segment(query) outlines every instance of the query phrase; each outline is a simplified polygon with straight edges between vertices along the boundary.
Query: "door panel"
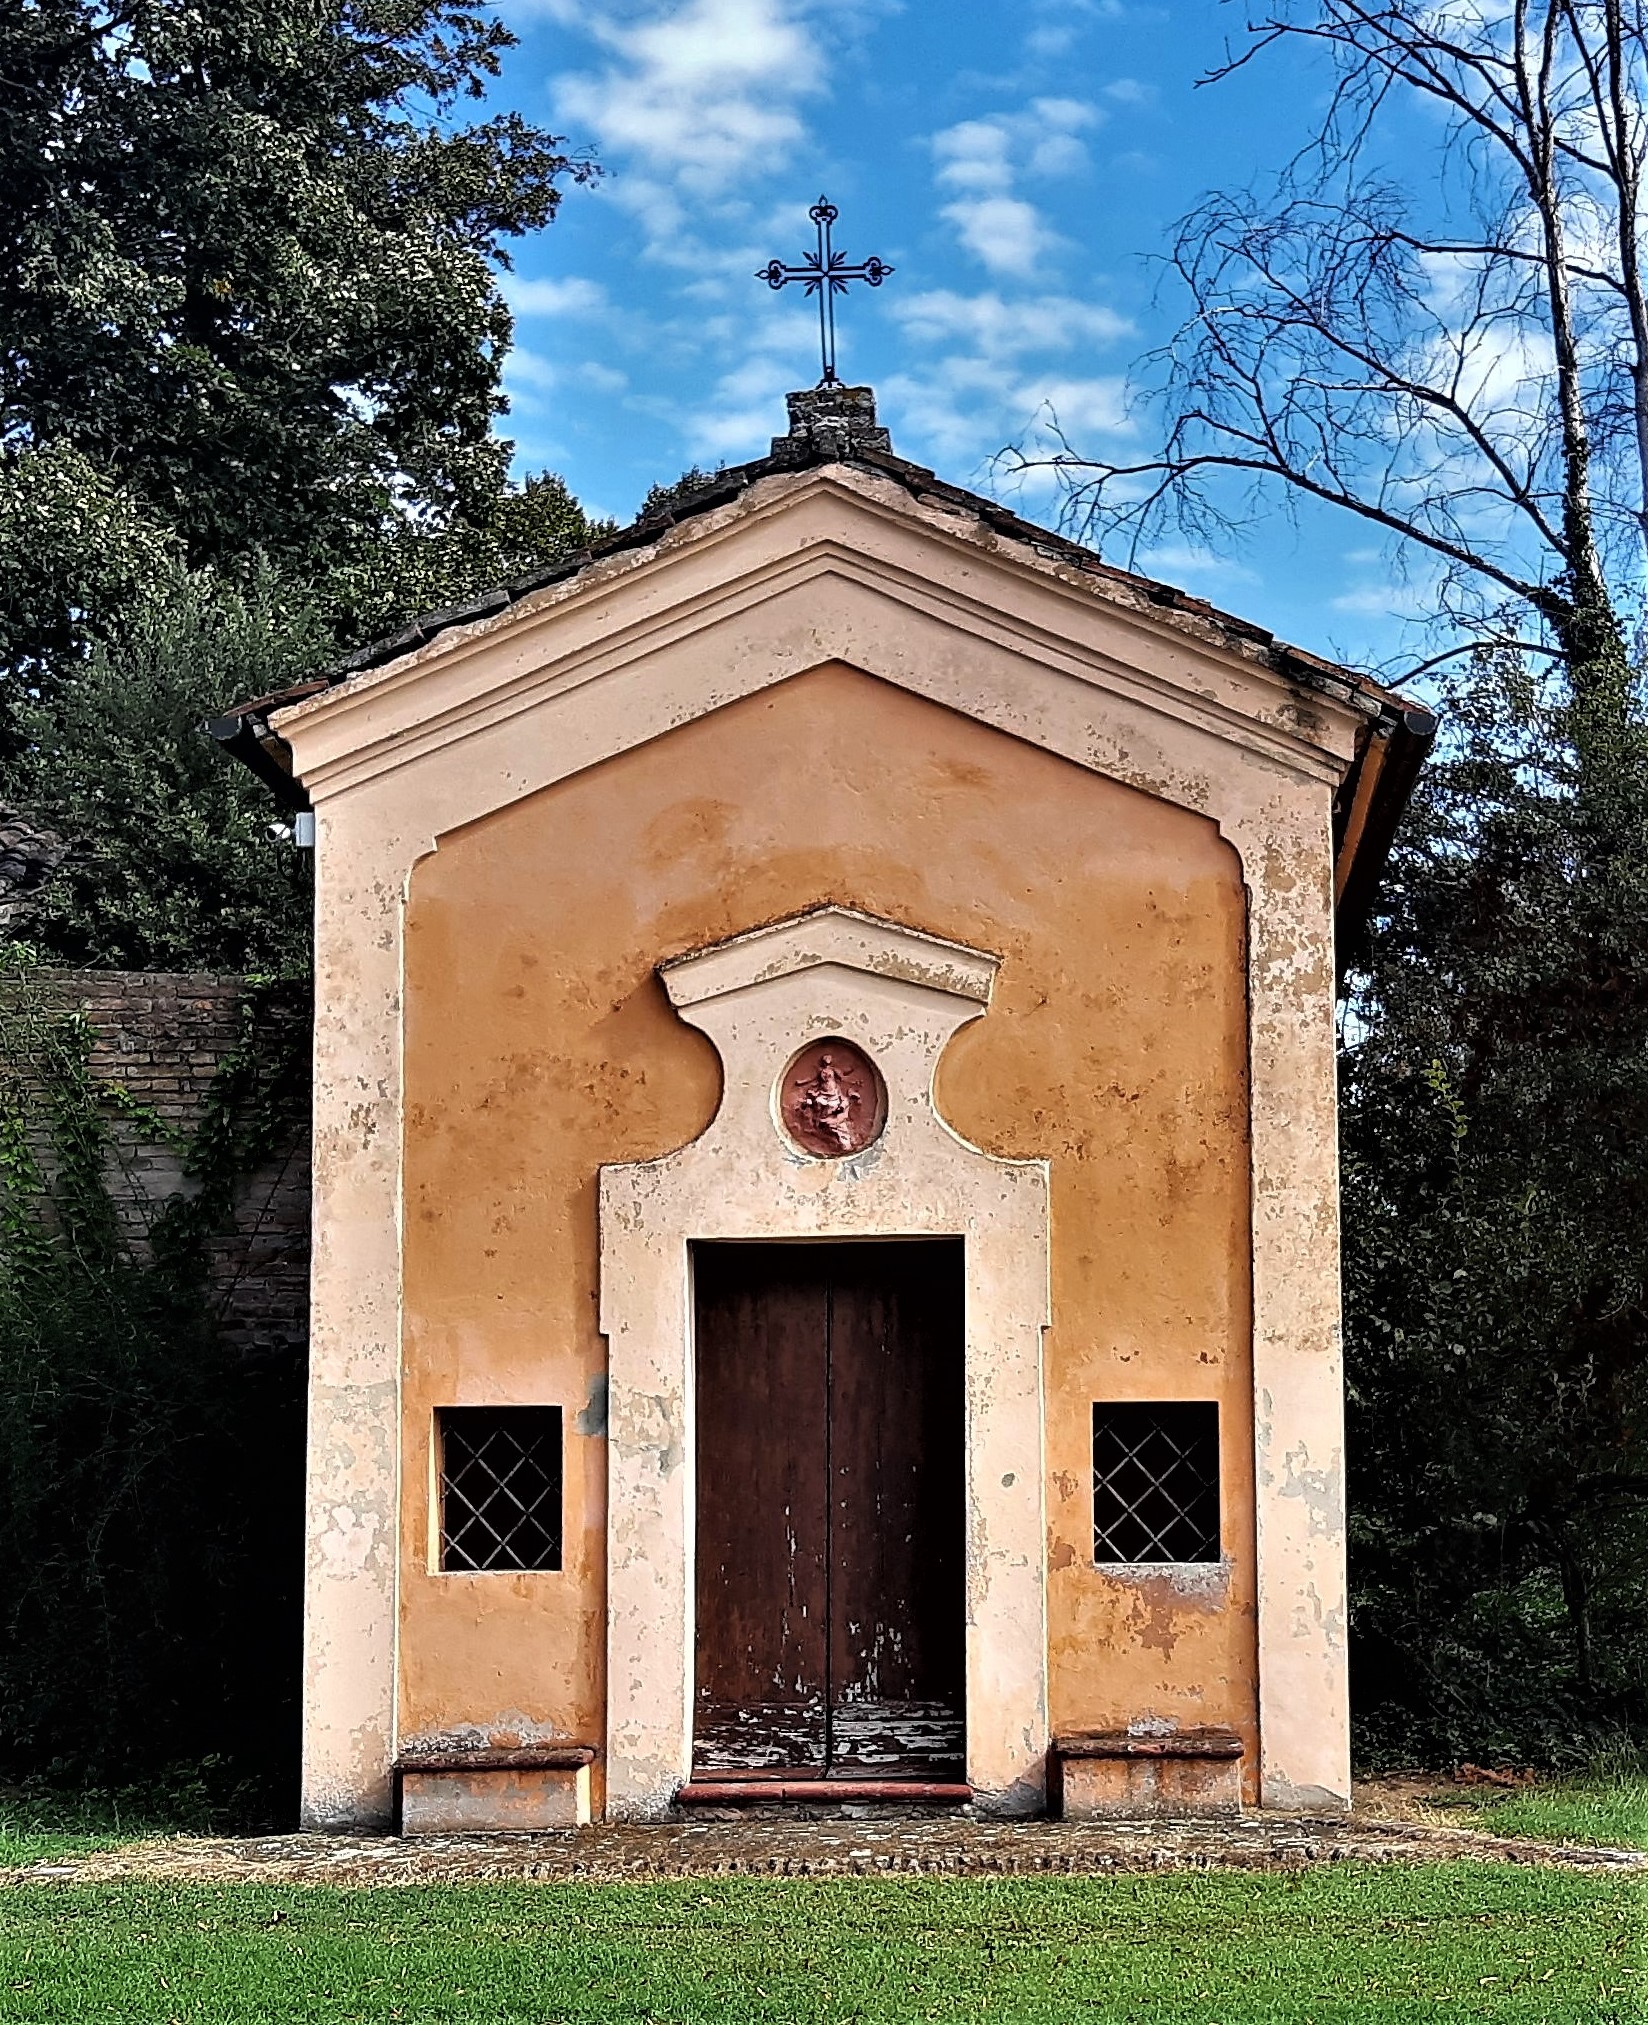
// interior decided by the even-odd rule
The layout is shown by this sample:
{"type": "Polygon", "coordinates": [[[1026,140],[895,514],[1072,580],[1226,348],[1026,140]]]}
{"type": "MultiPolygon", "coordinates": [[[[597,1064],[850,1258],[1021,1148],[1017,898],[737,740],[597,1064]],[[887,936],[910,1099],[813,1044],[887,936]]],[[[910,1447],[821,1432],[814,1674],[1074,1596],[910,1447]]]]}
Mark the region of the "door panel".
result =
{"type": "Polygon", "coordinates": [[[962,1258],[960,1241],[697,1246],[698,1602],[694,1767],[727,1772],[788,1769],[859,1776],[959,1777],[964,1751],[962,1258]]]}
{"type": "Polygon", "coordinates": [[[696,1250],[698,1514],[696,1760],[728,1768],[770,1766],[822,1770],[825,1764],[827,1655],[826,1511],[827,1283],[787,1246],[704,1246],[696,1250]]]}
{"type": "Polygon", "coordinates": [[[838,1247],[831,1271],[829,1445],[832,1505],[829,1567],[831,1762],[867,1776],[907,1773],[958,1776],[964,1754],[961,1695],[964,1660],[961,1244],[913,1243],[838,1247]]]}

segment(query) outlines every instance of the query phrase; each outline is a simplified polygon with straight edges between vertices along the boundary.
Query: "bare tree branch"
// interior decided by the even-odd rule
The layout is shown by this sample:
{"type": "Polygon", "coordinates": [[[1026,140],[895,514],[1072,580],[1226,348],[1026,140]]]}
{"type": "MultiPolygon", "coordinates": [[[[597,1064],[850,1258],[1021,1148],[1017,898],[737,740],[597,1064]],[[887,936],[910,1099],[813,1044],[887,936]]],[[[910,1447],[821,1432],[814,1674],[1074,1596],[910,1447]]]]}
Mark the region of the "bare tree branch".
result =
{"type": "Polygon", "coordinates": [[[1215,193],[1181,221],[1168,266],[1191,305],[1177,333],[1142,366],[1133,408],[1159,418],[1161,450],[1142,459],[1086,452],[1052,430],[1052,448],[1017,455],[1058,475],[1071,519],[1136,556],[1169,527],[1200,537],[1229,534],[1251,516],[1268,485],[1338,507],[1390,534],[1398,549],[1428,559],[1440,608],[1454,620],[1488,624],[1494,601],[1510,595],[1534,622],[1513,637],[1588,657],[1614,651],[1621,593],[1641,583],[1648,540],[1648,298],[1639,245],[1648,55],[1639,0],[1512,0],[1508,12],[1434,0],[1276,0],[1203,83],[1225,80],[1288,44],[1323,51],[1334,68],[1327,112],[1265,199],[1249,193],[1215,193]],[[1404,98],[1439,108],[1446,122],[1441,178],[1392,176],[1382,124],[1404,98]]]}

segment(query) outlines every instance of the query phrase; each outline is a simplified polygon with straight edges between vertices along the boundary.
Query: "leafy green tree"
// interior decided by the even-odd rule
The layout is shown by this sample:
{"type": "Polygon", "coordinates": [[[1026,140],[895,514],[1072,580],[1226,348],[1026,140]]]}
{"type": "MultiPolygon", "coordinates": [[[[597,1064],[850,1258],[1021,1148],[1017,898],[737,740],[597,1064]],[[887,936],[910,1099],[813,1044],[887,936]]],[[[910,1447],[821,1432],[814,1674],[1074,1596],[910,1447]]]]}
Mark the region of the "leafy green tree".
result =
{"type": "Polygon", "coordinates": [[[283,1784],[293,1746],[301,1528],[302,1372],[235,1351],[215,1323],[209,1256],[230,1223],[235,1182],[303,1129],[306,1047],[310,863],[262,786],[203,737],[201,719],[314,672],[352,642],[578,550],[598,534],[557,477],[510,482],[498,378],[512,331],[495,275],[512,237],[543,226],[588,166],[517,116],[462,122],[513,38],[488,10],[441,0],[28,0],[0,15],[0,796],[28,813],[1,826],[18,874],[0,893],[14,948],[0,947],[0,1515],[0,1753],[11,1767],[125,1778],[212,1753],[283,1784]],[[185,1156],[189,1182],[134,1244],[107,1198],[110,1101],[87,1078],[88,1035],[54,998],[43,963],[279,973],[248,997],[247,1031],[185,1156]],[[34,875],[62,846],[68,856],[38,891],[34,875]]]}
{"type": "Polygon", "coordinates": [[[133,603],[119,636],[94,648],[87,663],[18,714],[23,746],[10,771],[12,791],[23,806],[68,846],[68,857],[29,905],[24,931],[31,946],[54,961],[96,967],[302,973],[308,964],[309,865],[264,785],[242,766],[230,764],[201,731],[202,720],[236,701],[274,690],[317,670],[333,652],[330,634],[311,608],[293,602],[267,571],[242,591],[229,590],[208,574],[176,575],[133,603]]]}
{"type": "Polygon", "coordinates": [[[1344,1186],[1357,1692],[1366,1747],[1395,1755],[1570,1757],[1610,1730],[1648,1728],[1648,1578],[1640,1548],[1648,1515],[1648,724],[1635,688],[1596,707],[1558,677],[1535,682],[1519,656],[1486,654],[1452,691],[1447,749],[1428,769],[1394,859],[1364,978],[1349,1007],[1343,1056],[1344,1186]]]}
{"type": "Polygon", "coordinates": [[[0,653],[15,689],[48,681],[88,633],[106,635],[143,563],[175,550],[189,567],[243,568],[259,557],[305,588],[344,639],[371,633],[401,615],[396,569],[383,570],[385,547],[455,581],[463,570],[434,558],[442,536],[460,552],[499,517],[509,451],[492,433],[511,321],[495,280],[510,240],[551,220],[565,185],[593,173],[556,138],[511,113],[466,125],[458,109],[481,92],[514,38],[489,11],[448,0],[217,0],[203,8],[162,0],[35,0],[0,13],[0,68],[8,115],[0,125],[0,560],[27,564],[0,572],[0,653]]]}
{"type": "Polygon", "coordinates": [[[395,618],[434,611],[573,555],[615,530],[611,522],[591,522],[560,477],[546,473],[528,477],[519,487],[503,483],[489,500],[479,503],[474,518],[433,531],[405,527],[388,543],[380,566],[379,595],[395,618]]]}
{"type": "Polygon", "coordinates": [[[511,445],[494,431],[511,322],[496,281],[510,239],[551,221],[565,186],[593,171],[516,114],[465,125],[459,108],[480,93],[514,39],[489,10],[446,0],[217,0],[205,9],[159,0],[41,0],[0,14],[0,65],[9,116],[0,126],[0,796],[56,830],[73,850],[27,922],[34,946],[59,961],[140,966],[286,967],[302,959],[301,863],[278,835],[265,796],[199,738],[200,717],[312,669],[332,652],[578,549],[598,535],[558,477],[509,480],[511,445]]]}
{"type": "Polygon", "coordinates": [[[77,663],[88,637],[96,637],[158,577],[183,569],[182,543],[113,478],[72,445],[60,444],[22,454],[0,453],[0,766],[18,739],[14,713],[22,699],[77,663]]]}
{"type": "MultiPolygon", "coordinates": [[[[338,654],[335,637],[311,598],[295,592],[265,565],[238,585],[214,571],[186,572],[162,545],[157,569],[139,585],[135,568],[121,584],[121,625],[15,712],[16,746],[4,778],[8,798],[69,848],[63,863],[20,908],[16,934],[51,961],[98,967],[208,969],[295,974],[308,970],[309,865],[265,787],[203,736],[203,720],[319,671],[338,654]]],[[[438,609],[583,547],[606,530],[589,522],[561,479],[546,475],[497,492],[482,522],[430,533],[404,527],[384,546],[380,571],[383,594],[401,614],[438,609]]],[[[112,542],[101,554],[111,568],[119,553],[112,542]]]]}
{"type": "Polygon", "coordinates": [[[657,484],[650,488],[642,502],[636,518],[644,520],[683,504],[695,496],[712,487],[720,480],[725,467],[720,465],[713,471],[706,471],[694,464],[672,484],[657,484]]]}

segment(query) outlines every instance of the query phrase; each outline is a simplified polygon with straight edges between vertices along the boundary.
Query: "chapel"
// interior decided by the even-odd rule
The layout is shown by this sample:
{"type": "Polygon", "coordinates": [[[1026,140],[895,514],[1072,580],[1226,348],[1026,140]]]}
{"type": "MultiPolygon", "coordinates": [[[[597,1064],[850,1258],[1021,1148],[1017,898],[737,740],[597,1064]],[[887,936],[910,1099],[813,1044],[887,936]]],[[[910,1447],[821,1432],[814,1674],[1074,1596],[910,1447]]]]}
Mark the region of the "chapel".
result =
{"type": "Polygon", "coordinates": [[[1084,1815],[1342,1807],[1350,1795],[1335,1095],[1335,999],[1434,720],[1405,698],[1046,530],[895,455],[868,389],[828,385],[791,396],[788,434],[592,551],[408,628],[319,679],[241,706],[210,728],[281,796],[315,850],[315,1190],[307,1498],[302,1810],[308,1826],[436,1832],[672,1818],[698,1805],[848,1801],[1084,1815]]]}

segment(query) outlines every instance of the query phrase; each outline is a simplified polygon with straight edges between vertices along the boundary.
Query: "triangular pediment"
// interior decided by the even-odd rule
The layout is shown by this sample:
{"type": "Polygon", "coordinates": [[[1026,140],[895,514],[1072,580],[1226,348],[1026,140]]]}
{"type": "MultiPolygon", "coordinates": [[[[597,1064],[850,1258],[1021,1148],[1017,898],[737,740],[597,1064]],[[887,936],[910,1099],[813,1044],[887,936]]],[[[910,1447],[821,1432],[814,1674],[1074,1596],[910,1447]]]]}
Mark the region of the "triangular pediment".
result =
{"type": "Polygon", "coordinates": [[[412,624],[293,689],[240,704],[207,727],[291,808],[313,809],[405,770],[429,800],[478,814],[768,684],[835,660],[937,699],[1171,801],[1213,813],[1213,746],[1334,789],[1335,884],[1352,925],[1363,916],[1436,719],[1422,706],[1173,587],[1110,564],[1090,549],[892,454],[869,388],[820,387],[789,396],[790,432],[763,458],[719,473],[591,549],[412,624]],[[1081,686],[1086,733],[1053,732],[1045,681],[1052,670],[1081,686]],[[475,751],[504,725],[515,750],[478,781],[475,751]],[[436,790],[431,772],[450,772],[451,796],[436,790]],[[683,681],[679,663],[696,656],[701,667],[683,681]]]}
{"type": "Polygon", "coordinates": [[[821,967],[846,969],[946,994],[979,1006],[988,1004],[999,958],[871,914],[828,905],[792,916],[674,959],[658,970],[673,1004],[682,1009],[821,967]]]}
{"type": "Polygon", "coordinates": [[[1306,691],[1260,651],[1095,579],[1063,555],[1007,539],[946,503],[928,504],[876,473],[845,465],[769,476],[732,501],[499,612],[446,628],[412,653],[278,712],[272,720],[316,804],[403,770],[473,772],[476,739],[503,731],[514,761],[478,790],[477,815],[573,765],[587,764],[758,689],[828,662],[842,662],[1043,743],[1050,686],[1079,694],[1090,763],[1110,773],[1109,754],[1127,754],[1146,788],[1181,799],[1166,749],[1187,733],[1206,747],[1205,773],[1217,750],[1234,748],[1269,766],[1337,783],[1372,709],[1347,680],[1306,691]]]}

